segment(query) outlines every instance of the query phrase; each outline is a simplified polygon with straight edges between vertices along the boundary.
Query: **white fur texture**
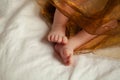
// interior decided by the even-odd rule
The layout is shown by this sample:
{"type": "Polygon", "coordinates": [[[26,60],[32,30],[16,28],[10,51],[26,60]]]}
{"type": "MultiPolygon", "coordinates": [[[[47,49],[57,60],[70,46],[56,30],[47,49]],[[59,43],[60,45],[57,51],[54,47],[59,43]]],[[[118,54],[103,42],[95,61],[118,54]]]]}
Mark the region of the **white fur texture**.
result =
{"type": "Polygon", "coordinates": [[[47,25],[45,23],[39,16],[39,10],[38,6],[34,0],[0,0],[0,4],[4,3],[4,6],[8,6],[8,8],[4,12],[3,7],[0,7],[0,13],[4,13],[4,14],[5,15],[0,18],[0,80],[120,80],[120,60],[116,60],[103,57],[96,56],[92,54],[86,54],[78,56],[74,56],[75,60],[75,61],[74,65],[70,66],[65,66],[61,63],[60,62],[56,55],[54,55],[54,51],[52,46],[51,44],[47,42],[46,37],[45,37],[49,29],[47,25]]]}

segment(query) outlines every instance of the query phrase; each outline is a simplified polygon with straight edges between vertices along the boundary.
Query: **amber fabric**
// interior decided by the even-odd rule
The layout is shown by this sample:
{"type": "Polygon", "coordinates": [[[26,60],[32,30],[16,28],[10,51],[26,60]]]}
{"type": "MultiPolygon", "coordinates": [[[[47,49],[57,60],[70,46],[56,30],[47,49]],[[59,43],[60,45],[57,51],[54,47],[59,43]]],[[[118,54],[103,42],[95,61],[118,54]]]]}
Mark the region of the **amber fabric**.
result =
{"type": "Polygon", "coordinates": [[[71,19],[69,20],[71,20],[76,24],[84,29],[88,32],[92,34],[99,34],[103,33],[104,29],[101,29],[101,31],[99,31],[101,26],[102,25],[110,21],[111,20],[117,19],[118,21],[120,18],[120,0],[50,0],[51,3],[56,7],[65,15],[71,19]]]}
{"type": "Polygon", "coordinates": [[[78,49],[78,50],[91,49],[106,48],[104,47],[119,45],[120,41],[120,7],[120,0],[46,0],[46,4],[44,6],[42,11],[40,12],[46,17],[47,21],[52,23],[54,15],[55,9],[57,8],[62,13],[69,18],[69,20],[67,24],[66,23],[67,29],[67,33],[68,37],[70,37],[74,35],[79,31],[82,29],[86,30],[86,31],[91,34],[100,35],[97,37],[78,49]],[[118,24],[118,26],[117,27],[113,29],[109,29],[108,31],[105,31],[105,28],[101,26],[107,23],[112,20],[117,20],[118,24]]]}

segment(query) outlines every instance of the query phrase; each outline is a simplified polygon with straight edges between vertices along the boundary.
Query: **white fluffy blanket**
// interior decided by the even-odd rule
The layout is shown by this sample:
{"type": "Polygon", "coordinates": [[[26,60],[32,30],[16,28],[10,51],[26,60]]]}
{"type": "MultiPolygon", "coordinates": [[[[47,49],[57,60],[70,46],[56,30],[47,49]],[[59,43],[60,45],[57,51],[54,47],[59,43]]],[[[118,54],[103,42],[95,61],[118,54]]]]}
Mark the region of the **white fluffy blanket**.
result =
{"type": "Polygon", "coordinates": [[[53,48],[51,44],[47,42],[46,37],[45,37],[49,29],[47,25],[45,23],[39,16],[39,9],[37,3],[33,0],[0,0],[0,80],[120,80],[120,60],[117,60],[103,57],[97,56],[91,53],[89,54],[85,54],[77,56],[74,56],[75,60],[75,61],[74,65],[70,66],[65,66],[61,63],[59,59],[55,54],[53,48]]]}

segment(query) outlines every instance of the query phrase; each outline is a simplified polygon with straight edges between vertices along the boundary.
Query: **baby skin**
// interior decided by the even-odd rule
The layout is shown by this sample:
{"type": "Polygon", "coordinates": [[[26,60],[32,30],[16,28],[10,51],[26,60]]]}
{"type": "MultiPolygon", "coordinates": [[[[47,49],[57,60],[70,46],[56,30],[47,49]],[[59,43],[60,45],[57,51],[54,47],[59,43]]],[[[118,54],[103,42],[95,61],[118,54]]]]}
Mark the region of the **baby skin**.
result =
{"type": "Polygon", "coordinates": [[[87,32],[83,30],[79,32],[76,36],[73,37],[68,40],[68,39],[65,34],[66,28],[66,24],[68,20],[68,18],[62,14],[62,13],[57,10],[56,11],[54,16],[54,20],[51,30],[48,35],[48,41],[57,43],[55,46],[55,50],[59,53],[63,61],[66,65],[68,65],[72,64],[73,61],[72,58],[73,53],[74,49],[75,49],[88,41],[94,38],[95,36],[96,35],[91,35],[87,33],[87,32]]]}
{"type": "MultiPolygon", "coordinates": [[[[65,65],[69,65],[73,63],[73,61],[72,56],[75,49],[81,46],[97,36],[98,35],[92,35],[88,33],[84,30],[82,30],[77,34],[73,37],[69,39],[67,38],[65,34],[66,28],[66,24],[68,20],[69,19],[60,12],[61,11],[56,10],[54,17],[53,25],[52,26],[51,30],[48,35],[48,41],[55,43],[56,43],[55,48],[55,49],[60,56],[63,61],[65,65]]],[[[111,25],[111,24],[115,26],[116,24],[115,22],[111,22],[111,23],[103,25],[103,26],[110,25],[111,25]]]]}

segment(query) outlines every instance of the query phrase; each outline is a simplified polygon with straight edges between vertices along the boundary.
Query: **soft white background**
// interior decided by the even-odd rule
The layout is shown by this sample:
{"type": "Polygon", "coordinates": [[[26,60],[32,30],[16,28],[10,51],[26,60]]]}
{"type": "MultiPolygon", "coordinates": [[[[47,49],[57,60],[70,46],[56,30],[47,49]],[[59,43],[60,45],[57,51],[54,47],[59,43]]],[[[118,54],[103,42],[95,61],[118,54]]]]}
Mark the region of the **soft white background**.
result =
{"type": "Polygon", "coordinates": [[[54,52],[53,48],[51,44],[47,42],[46,37],[45,37],[49,29],[47,25],[45,23],[39,16],[39,10],[40,10],[37,4],[34,0],[0,0],[0,80],[120,80],[120,60],[117,60],[98,56],[91,54],[93,53],[80,55],[78,56],[74,56],[75,60],[75,63],[71,66],[65,66],[60,62],[59,57],[56,56],[54,52]]]}

